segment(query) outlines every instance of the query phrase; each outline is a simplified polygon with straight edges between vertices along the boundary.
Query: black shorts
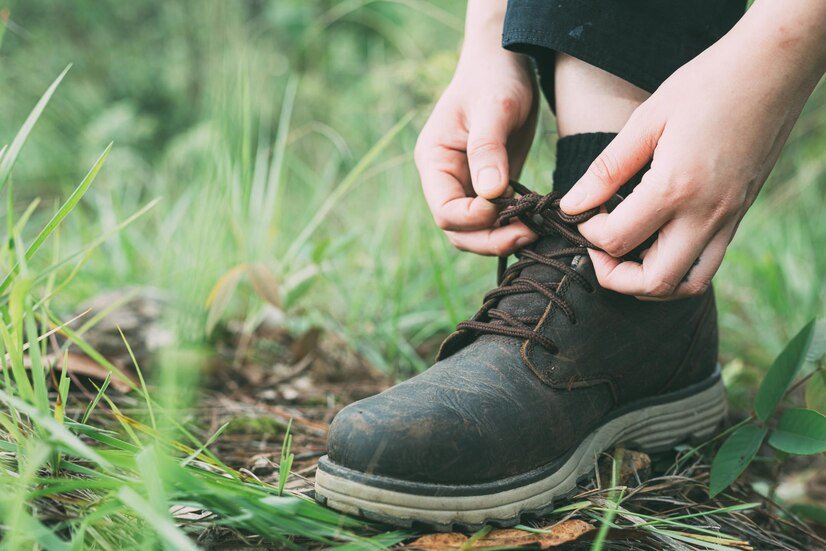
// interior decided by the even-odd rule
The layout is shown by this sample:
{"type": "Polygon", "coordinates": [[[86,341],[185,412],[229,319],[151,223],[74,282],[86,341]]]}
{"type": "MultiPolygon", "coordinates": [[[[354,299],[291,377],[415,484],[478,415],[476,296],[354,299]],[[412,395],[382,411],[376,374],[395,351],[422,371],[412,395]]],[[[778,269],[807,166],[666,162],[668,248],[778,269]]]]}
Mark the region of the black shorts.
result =
{"type": "Polygon", "coordinates": [[[744,0],[509,0],[503,31],[503,46],[510,50],[527,54],[535,59],[543,92],[553,109],[553,74],[554,52],[563,52],[613,74],[651,93],[676,70],[715,42],[731,29],[743,14],[746,4],[744,0]]]}

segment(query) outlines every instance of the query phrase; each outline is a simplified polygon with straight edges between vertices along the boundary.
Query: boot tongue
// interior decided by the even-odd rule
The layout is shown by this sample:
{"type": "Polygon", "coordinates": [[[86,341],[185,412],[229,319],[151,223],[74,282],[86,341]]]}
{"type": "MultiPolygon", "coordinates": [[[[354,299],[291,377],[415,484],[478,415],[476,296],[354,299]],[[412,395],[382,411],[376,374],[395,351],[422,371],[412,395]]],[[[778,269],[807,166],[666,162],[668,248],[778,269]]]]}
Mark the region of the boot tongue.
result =
{"type": "MultiPolygon", "coordinates": [[[[537,292],[527,292],[518,294],[506,296],[500,299],[496,308],[517,317],[538,317],[543,314],[549,302],[546,297],[537,292]]],[[[529,278],[546,285],[560,282],[564,276],[560,271],[552,267],[537,263],[524,268],[517,277],[529,278]]],[[[566,248],[570,248],[574,246],[564,238],[557,235],[542,236],[535,242],[525,248],[540,254],[546,254],[566,248]]],[[[570,264],[576,255],[557,257],[563,263],[570,264]]]]}

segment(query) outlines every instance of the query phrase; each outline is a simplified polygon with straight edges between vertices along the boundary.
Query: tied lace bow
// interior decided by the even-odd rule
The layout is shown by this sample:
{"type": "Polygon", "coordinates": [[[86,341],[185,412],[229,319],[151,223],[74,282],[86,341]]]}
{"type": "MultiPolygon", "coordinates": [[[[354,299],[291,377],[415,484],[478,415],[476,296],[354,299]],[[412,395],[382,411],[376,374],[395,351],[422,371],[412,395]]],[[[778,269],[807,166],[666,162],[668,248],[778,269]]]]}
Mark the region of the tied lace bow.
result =
{"type": "Polygon", "coordinates": [[[541,294],[561,310],[571,323],[577,323],[574,311],[561,294],[562,281],[566,278],[581,285],[588,293],[595,290],[587,279],[562,258],[587,254],[587,248],[597,248],[578,232],[577,225],[588,220],[600,211],[596,208],[577,215],[567,215],[559,207],[562,194],[555,192],[543,196],[536,193],[519,183],[513,181],[509,184],[519,196],[495,198],[491,201],[502,208],[497,219],[497,224],[504,225],[517,218],[539,236],[559,235],[572,245],[541,253],[529,246],[515,253],[519,260],[508,267],[507,256],[499,257],[498,287],[485,296],[483,306],[472,319],[458,324],[457,330],[477,334],[495,334],[525,339],[539,344],[553,354],[558,352],[556,345],[548,338],[537,332],[540,316],[515,316],[497,307],[499,300],[506,296],[533,293],[541,294]],[[522,275],[523,269],[537,264],[547,266],[561,273],[564,277],[558,282],[544,282],[522,275]]]}

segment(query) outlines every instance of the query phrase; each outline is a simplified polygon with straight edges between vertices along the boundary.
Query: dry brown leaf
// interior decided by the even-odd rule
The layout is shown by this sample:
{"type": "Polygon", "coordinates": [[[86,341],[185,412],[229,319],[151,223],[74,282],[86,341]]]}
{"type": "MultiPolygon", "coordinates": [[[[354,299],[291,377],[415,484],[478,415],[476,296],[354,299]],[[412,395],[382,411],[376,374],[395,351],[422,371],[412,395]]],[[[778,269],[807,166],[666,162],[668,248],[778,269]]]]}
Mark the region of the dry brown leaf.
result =
{"type": "Polygon", "coordinates": [[[208,295],[206,302],[208,309],[206,326],[208,334],[213,330],[224,313],[229,304],[243,274],[245,269],[245,265],[240,265],[231,269],[220,277],[208,295]]]}
{"type": "MultiPolygon", "coordinates": [[[[473,549],[481,549],[495,547],[520,547],[529,546],[542,549],[549,549],[575,540],[594,529],[593,525],[578,519],[569,519],[547,529],[548,533],[535,533],[517,529],[499,529],[491,531],[488,535],[474,542],[469,548],[473,549]]],[[[469,537],[460,533],[443,533],[441,534],[429,534],[421,537],[408,544],[408,548],[424,550],[438,550],[459,549],[468,542],[469,537]]]]}
{"type": "Polygon", "coordinates": [[[466,535],[459,533],[435,533],[422,536],[407,545],[408,549],[435,550],[458,549],[469,539],[466,535]]]}
{"type": "Polygon", "coordinates": [[[260,263],[247,265],[247,274],[254,291],[259,297],[275,307],[281,309],[282,305],[279,290],[279,286],[277,277],[273,271],[265,265],[260,263]]]}
{"type": "Polygon", "coordinates": [[[317,350],[321,333],[321,329],[317,327],[311,327],[294,342],[291,347],[293,362],[297,363],[313,352],[317,350]]]}
{"type": "MultiPolygon", "coordinates": [[[[85,355],[71,352],[65,354],[67,365],[67,372],[73,374],[88,377],[100,381],[105,380],[110,371],[99,363],[85,355]]],[[[110,386],[120,392],[125,393],[130,392],[131,386],[116,373],[112,373],[112,377],[110,381],[110,386]]],[[[51,365],[53,370],[59,373],[63,367],[63,356],[58,357],[52,353],[44,356],[42,360],[44,364],[51,365]]],[[[134,384],[138,384],[131,375],[121,370],[121,376],[129,378],[134,384]]],[[[24,360],[24,367],[30,370],[30,361],[27,355],[24,360]]]]}
{"type": "MultiPolygon", "coordinates": [[[[651,474],[651,459],[646,453],[634,450],[625,449],[622,455],[622,463],[617,484],[619,486],[637,486],[637,478],[643,482],[649,478],[651,474]]],[[[603,456],[600,461],[600,480],[606,483],[611,480],[611,476],[614,466],[611,457],[603,456]]]]}

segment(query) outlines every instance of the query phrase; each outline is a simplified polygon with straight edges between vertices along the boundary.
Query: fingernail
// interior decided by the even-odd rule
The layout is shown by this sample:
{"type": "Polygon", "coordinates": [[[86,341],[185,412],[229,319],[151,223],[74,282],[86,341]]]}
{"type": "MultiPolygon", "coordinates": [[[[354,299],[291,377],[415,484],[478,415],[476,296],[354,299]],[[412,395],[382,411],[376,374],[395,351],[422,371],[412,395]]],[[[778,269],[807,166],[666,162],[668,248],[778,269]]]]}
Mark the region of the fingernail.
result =
{"type": "Polygon", "coordinates": [[[585,199],[585,194],[583,190],[574,187],[563,197],[560,203],[561,209],[566,210],[573,209],[579,206],[585,199]]]}
{"type": "Polygon", "coordinates": [[[484,194],[491,194],[495,192],[500,183],[500,174],[498,169],[494,167],[485,167],[479,171],[476,186],[477,193],[484,194]]]}

